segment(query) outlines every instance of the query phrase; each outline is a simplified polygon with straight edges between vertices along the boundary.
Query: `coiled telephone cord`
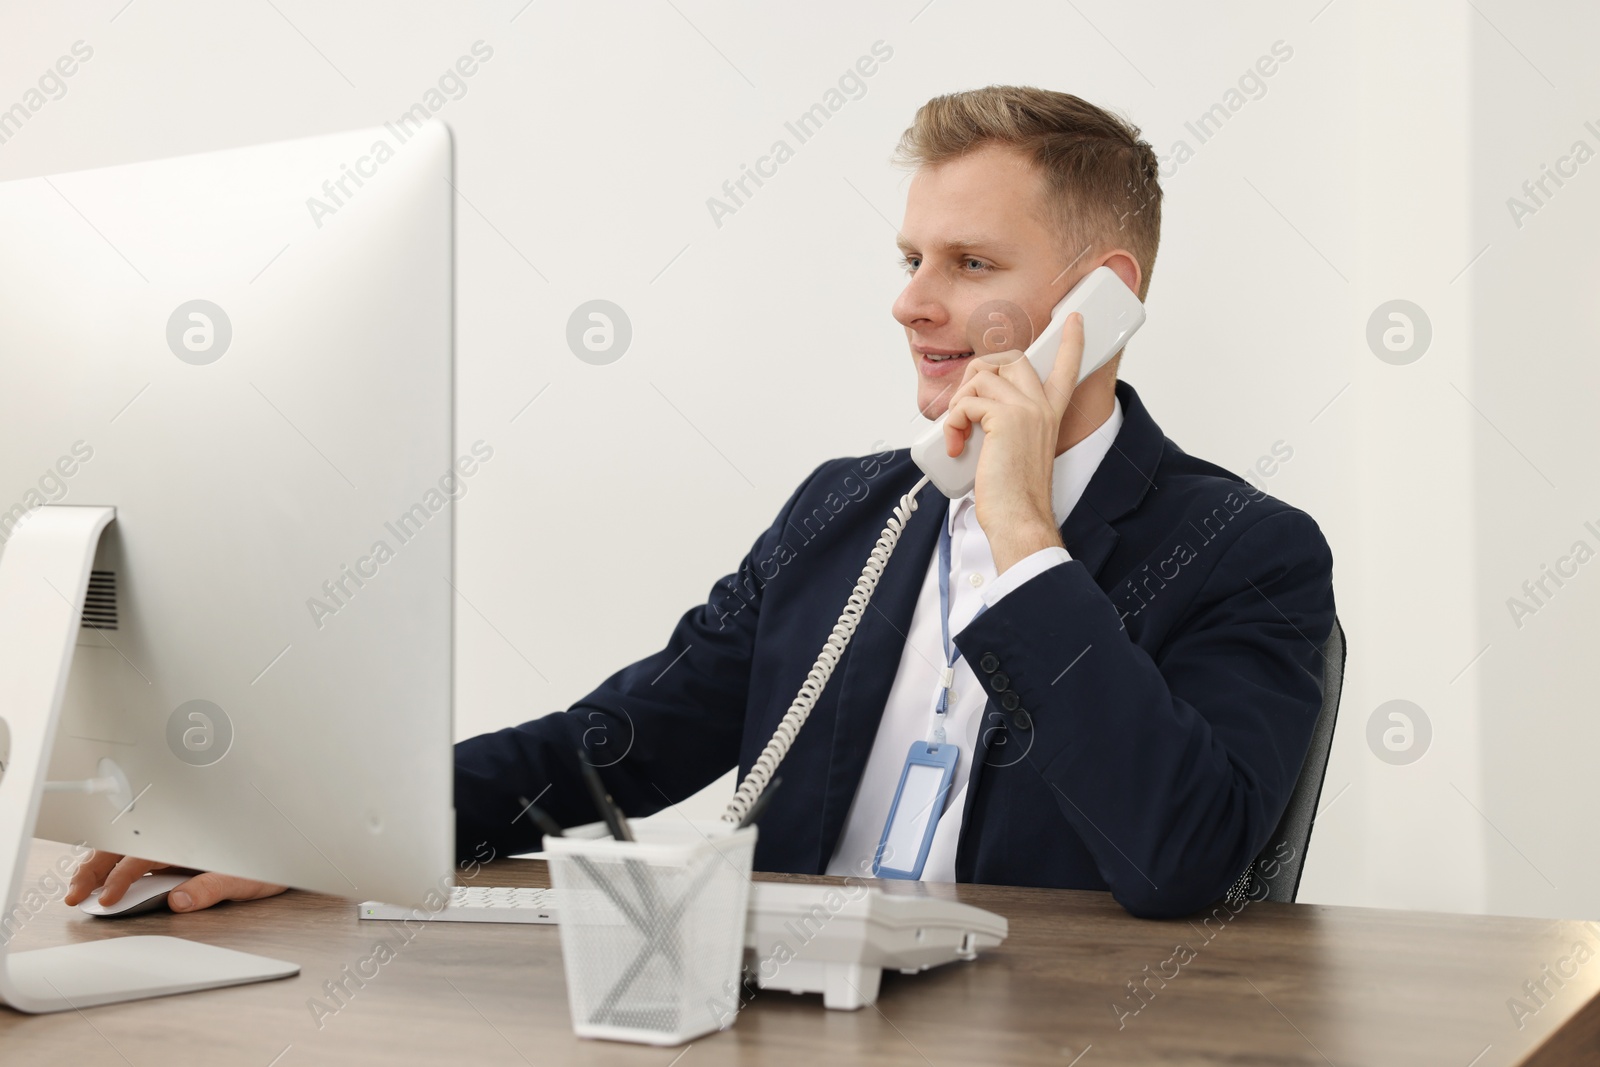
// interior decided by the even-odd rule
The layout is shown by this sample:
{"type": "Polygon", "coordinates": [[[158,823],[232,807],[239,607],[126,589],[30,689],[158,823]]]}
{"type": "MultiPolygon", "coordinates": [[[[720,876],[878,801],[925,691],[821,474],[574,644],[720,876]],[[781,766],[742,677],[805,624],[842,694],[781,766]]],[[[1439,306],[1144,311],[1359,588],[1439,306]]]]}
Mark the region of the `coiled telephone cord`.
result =
{"type": "Polygon", "coordinates": [[[918,507],[916,496],[931,480],[925,475],[900,499],[865,564],[843,611],[774,734],[743,780],[722,816],[724,822],[737,826],[765,789],[815,705],[856,630],[909,517],[918,507]]]}

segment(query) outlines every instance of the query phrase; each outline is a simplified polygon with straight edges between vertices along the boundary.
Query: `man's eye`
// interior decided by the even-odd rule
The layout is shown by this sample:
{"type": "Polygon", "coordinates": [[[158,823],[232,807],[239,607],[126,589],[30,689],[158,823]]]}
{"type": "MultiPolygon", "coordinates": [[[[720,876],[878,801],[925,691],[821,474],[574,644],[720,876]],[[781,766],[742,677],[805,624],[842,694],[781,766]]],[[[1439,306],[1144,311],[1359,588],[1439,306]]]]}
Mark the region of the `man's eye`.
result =
{"type": "Polygon", "coordinates": [[[970,268],[977,271],[988,270],[988,265],[981,260],[969,256],[964,262],[970,268]]]}
{"type": "Polygon", "coordinates": [[[914,273],[920,260],[920,257],[910,256],[900,257],[899,264],[900,268],[908,273],[914,273]]]}

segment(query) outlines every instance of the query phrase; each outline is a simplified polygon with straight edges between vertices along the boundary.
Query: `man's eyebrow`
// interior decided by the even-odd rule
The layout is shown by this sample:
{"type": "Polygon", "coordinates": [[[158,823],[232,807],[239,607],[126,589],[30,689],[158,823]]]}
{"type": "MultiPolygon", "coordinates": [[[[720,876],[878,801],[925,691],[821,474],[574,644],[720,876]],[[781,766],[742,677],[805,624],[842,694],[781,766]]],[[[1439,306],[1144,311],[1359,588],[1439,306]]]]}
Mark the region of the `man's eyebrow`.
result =
{"type": "MultiPolygon", "coordinates": [[[[936,247],[943,252],[962,253],[973,251],[1009,251],[1011,246],[1004,242],[982,235],[963,235],[937,242],[936,247]]],[[[903,254],[909,254],[917,249],[902,235],[897,235],[896,245],[903,254]]]]}

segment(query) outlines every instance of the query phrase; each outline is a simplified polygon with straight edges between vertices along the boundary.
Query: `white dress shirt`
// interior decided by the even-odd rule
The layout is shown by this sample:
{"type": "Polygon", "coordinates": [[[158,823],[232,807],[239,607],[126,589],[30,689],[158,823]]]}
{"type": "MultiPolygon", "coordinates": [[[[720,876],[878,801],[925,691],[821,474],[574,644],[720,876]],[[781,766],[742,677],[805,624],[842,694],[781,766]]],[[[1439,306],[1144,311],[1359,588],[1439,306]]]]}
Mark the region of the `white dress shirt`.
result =
{"type": "MultiPolygon", "coordinates": [[[[897,671],[865,770],[826,874],[871,876],[872,864],[911,743],[928,739],[940,690],[941,669],[948,662],[942,639],[938,582],[939,554],[935,552],[922,583],[897,671]]],[[[1032,553],[997,577],[990,544],[977,521],[973,493],[949,503],[945,518],[951,533],[950,613],[949,630],[952,641],[984,605],[992,608],[1005,595],[1039,573],[1071,559],[1065,548],[1051,547],[1032,553]]],[[[961,746],[951,785],[921,876],[925,881],[954,881],[956,855],[972,758],[976,754],[987,698],[971,666],[957,654],[945,729],[949,742],[961,746]]],[[[1052,481],[1052,508],[1058,527],[1065,522],[1119,431],[1124,416],[1118,399],[1111,416],[1100,428],[1055,458],[1052,481]]]]}

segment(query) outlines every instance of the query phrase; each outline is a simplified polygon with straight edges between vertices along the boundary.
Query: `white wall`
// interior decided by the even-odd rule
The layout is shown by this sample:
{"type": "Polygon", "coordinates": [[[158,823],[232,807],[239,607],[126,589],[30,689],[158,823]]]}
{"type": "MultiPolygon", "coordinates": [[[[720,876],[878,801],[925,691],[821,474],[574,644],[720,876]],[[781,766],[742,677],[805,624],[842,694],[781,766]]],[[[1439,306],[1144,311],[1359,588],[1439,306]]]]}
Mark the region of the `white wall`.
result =
{"type": "MultiPolygon", "coordinates": [[[[400,114],[479,39],[495,54],[440,113],[457,132],[459,192],[458,434],[498,449],[460,506],[458,673],[457,733],[466,736],[567,705],[621,665],[660,647],[675,620],[735,564],[800,478],[822,458],[907,442],[916,427],[911,374],[889,305],[901,282],[892,241],[906,186],[886,158],[918,104],[936,93],[994,82],[1031,83],[1075,92],[1132,116],[1163,155],[1185,140],[1194,156],[1166,166],[1166,226],[1144,329],[1122,366],[1170,437],[1186,449],[1242,472],[1281,440],[1295,451],[1268,489],[1315,515],[1335,548],[1337,596],[1350,641],[1350,674],[1302,900],[1589,917],[1600,909],[1584,828],[1589,739],[1581,656],[1600,585],[1596,563],[1518,631],[1502,601],[1600,517],[1583,416],[1594,392],[1593,227],[1600,163],[1592,164],[1521,230],[1512,229],[1501,201],[1529,176],[1599,117],[1574,2],[1517,22],[1509,5],[1350,0],[1143,7],[1092,2],[740,4],[684,0],[611,4],[328,5],[110,1],[0,10],[0,106],[81,38],[95,55],[0,153],[3,179],[364,126],[400,114]],[[894,50],[865,86],[735,214],[714,223],[705,201],[758,156],[878,40],[894,50]],[[569,312],[594,297],[617,302],[634,324],[632,348],[609,367],[580,363],[564,344],[569,312]],[[1379,361],[1364,339],[1371,310],[1394,297],[1425,307],[1435,335],[1426,357],[1403,367],[1379,361]],[[1367,745],[1368,716],[1393,698],[1421,705],[1434,728],[1427,755],[1405,766],[1381,762],[1367,745]],[[1293,53],[1205,144],[1186,129],[1281,40],[1293,53]]],[[[732,784],[689,804],[710,815],[732,784]]]]}
{"type": "Polygon", "coordinates": [[[1472,251],[1487,250],[1460,284],[1471,281],[1474,398],[1484,415],[1475,421],[1474,517],[1479,536],[1472,607],[1480,629],[1484,761],[1480,805],[1493,824],[1485,823],[1488,910],[1552,916],[1594,916],[1600,909],[1600,859],[1594,851],[1594,768],[1600,741],[1594,650],[1600,607],[1600,562],[1562,564],[1572,577],[1546,581],[1537,603],[1522,592],[1523,583],[1541,579],[1582,541],[1591,557],[1600,546],[1600,472],[1595,468],[1600,296],[1600,79],[1582,45],[1600,32],[1600,10],[1574,4],[1521,20],[1488,8],[1493,24],[1474,18],[1469,208],[1472,251]],[[1533,190],[1540,204],[1521,189],[1567,157],[1581,139],[1589,161],[1561,165],[1576,174],[1533,190]],[[1512,596],[1536,610],[1513,619],[1512,596]]]}

